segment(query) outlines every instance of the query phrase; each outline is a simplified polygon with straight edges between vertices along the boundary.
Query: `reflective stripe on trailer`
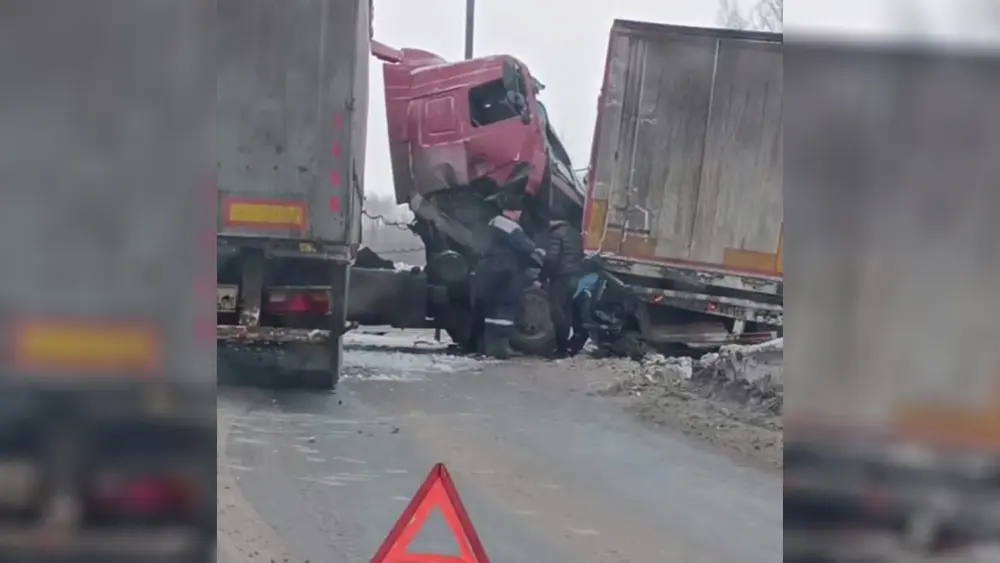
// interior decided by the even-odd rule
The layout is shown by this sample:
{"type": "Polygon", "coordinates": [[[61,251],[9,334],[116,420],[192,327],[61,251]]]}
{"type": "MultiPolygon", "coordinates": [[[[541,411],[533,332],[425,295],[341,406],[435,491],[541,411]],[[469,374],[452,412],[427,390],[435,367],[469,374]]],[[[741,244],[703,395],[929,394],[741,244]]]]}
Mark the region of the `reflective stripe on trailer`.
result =
{"type": "Polygon", "coordinates": [[[306,204],[300,201],[240,198],[225,198],[222,203],[223,225],[227,227],[238,227],[255,229],[273,229],[305,231],[308,225],[308,216],[306,204]]]}
{"type": "Polygon", "coordinates": [[[156,328],[142,322],[70,319],[23,319],[12,324],[11,336],[8,343],[12,367],[18,371],[37,373],[83,373],[101,375],[139,374],[150,375],[162,369],[161,339],[156,328]]]}

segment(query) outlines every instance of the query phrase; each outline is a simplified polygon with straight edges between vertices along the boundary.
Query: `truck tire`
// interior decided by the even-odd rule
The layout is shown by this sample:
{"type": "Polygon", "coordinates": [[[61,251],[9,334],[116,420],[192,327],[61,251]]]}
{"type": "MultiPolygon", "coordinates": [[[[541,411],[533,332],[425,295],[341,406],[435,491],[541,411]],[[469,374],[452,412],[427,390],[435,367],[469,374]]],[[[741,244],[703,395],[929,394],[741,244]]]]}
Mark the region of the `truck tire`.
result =
{"type": "Polygon", "coordinates": [[[555,350],[555,328],[552,322],[548,296],[543,289],[536,287],[531,287],[523,293],[514,330],[510,339],[511,348],[525,354],[540,356],[547,356],[555,350]]]}

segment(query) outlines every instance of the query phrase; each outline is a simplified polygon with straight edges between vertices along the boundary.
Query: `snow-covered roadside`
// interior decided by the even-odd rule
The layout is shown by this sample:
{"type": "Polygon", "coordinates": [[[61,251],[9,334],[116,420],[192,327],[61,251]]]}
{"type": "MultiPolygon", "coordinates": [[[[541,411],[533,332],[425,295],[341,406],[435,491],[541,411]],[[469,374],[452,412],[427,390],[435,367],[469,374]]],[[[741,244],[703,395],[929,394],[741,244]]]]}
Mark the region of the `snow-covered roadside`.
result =
{"type": "Polygon", "coordinates": [[[703,390],[706,396],[740,404],[753,410],[778,415],[782,413],[783,383],[783,338],[753,345],[725,345],[717,352],[705,354],[699,358],[650,356],[640,363],[630,362],[632,369],[620,369],[624,376],[614,385],[618,392],[640,393],[651,388],[687,382],[703,390]]]}
{"type": "Polygon", "coordinates": [[[648,422],[682,431],[699,439],[739,452],[768,465],[780,467],[783,447],[781,416],[783,408],[783,339],[753,345],[728,345],[715,352],[696,357],[668,357],[653,355],[640,362],[623,359],[591,359],[583,356],[564,361],[576,369],[606,373],[604,386],[596,392],[600,395],[625,398],[629,408],[648,422]]]}

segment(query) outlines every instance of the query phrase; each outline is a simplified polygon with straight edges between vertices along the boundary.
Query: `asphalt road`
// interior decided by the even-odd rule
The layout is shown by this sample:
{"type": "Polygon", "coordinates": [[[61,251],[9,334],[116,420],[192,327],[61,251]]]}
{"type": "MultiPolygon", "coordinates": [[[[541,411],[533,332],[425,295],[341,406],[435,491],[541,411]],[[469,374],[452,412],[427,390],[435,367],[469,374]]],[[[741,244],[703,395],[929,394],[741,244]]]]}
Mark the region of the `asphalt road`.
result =
{"type": "MultiPolygon", "coordinates": [[[[473,360],[397,349],[353,349],[348,357],[348,374],[335,394],[302,394],[229,389],[219,391],[219,560],[225,563],[260,562],[367,563],[434,463],[445,461],[493,563],[777,563],[782,556],[781,476],[745,466],[700,444],[641,425],[612,401],[573,391],[573,382],[546,377],[544,362],[478,363],[473,360]]],[[[414,545],[415,550],[457,555],[442,523],[431,522],[414,545]]]]}

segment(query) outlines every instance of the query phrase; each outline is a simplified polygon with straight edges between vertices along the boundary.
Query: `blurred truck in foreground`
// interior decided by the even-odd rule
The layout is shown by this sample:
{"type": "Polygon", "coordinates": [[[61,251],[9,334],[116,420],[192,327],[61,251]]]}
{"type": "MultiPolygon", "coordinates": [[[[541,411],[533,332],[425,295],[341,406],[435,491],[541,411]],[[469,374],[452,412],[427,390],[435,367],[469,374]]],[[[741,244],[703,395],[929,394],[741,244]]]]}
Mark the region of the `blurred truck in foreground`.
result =
{"type": "Polygon", "coordinates": [[[779,336],[783,325],[782,233],[783,229],[783,51],[781,34],[695,28],[617,20],[612,26],[588,174],[588,191],[583,224],[586,251],[600,259],[606,269],[642,298],[639,305],[626,311],[628,327],[650,345],[716,345],[731,341],[760,341],[779,336]]]}
{"type": "Polygon", "coordinates": [[[816,44],[800,45],[784,59],[788,73],[786,112],[795,119],[797,137],[789,138],[787,180],[794,188],[786,199],[788,230],[795,237],[787,252],[795,283],[790,295],[790,328],[785,391],[785,561],[930,561],[949,552],[948,561],[997,561],[997,551],[981,559],[958,557],[963,550],[1000,544],[1000,227],[996,220],[1000,197],[996,155],[1000,147],[1000,109],[995,100],[1000,84],[1000,59],[995,54],[966,52],[929,45],[816,44]]]}
{"type": "Polygon", "coordinates": [[[0,206],[0,351],[0,560],[46,562],[208,562],[215,556],[215,364],[208,291],[212,286],[212,207],[205,204],[205,189],[212,174],[214,68],[210,54],[214,47],[213,8],[197,3],[95,1],[67,4],[42,1],[6,6],[0,19],[0,101],[0,167],[3,177],[3,202],[0,206]]]}
{"type": "Polygon", "coordinates": [[[350,266],[360,241],[366,134],[371,3],[365,0],[320,0],[312,2],[275,2],[271,0],[221,0],[218,4],[219,43],[217,120],[218,190],[217,321],[220,380],[245,382],[259,375],[282,385],[330,389],[339,377],[342,361],[341,341],[347,325],[346,312],[350,266]]]}

